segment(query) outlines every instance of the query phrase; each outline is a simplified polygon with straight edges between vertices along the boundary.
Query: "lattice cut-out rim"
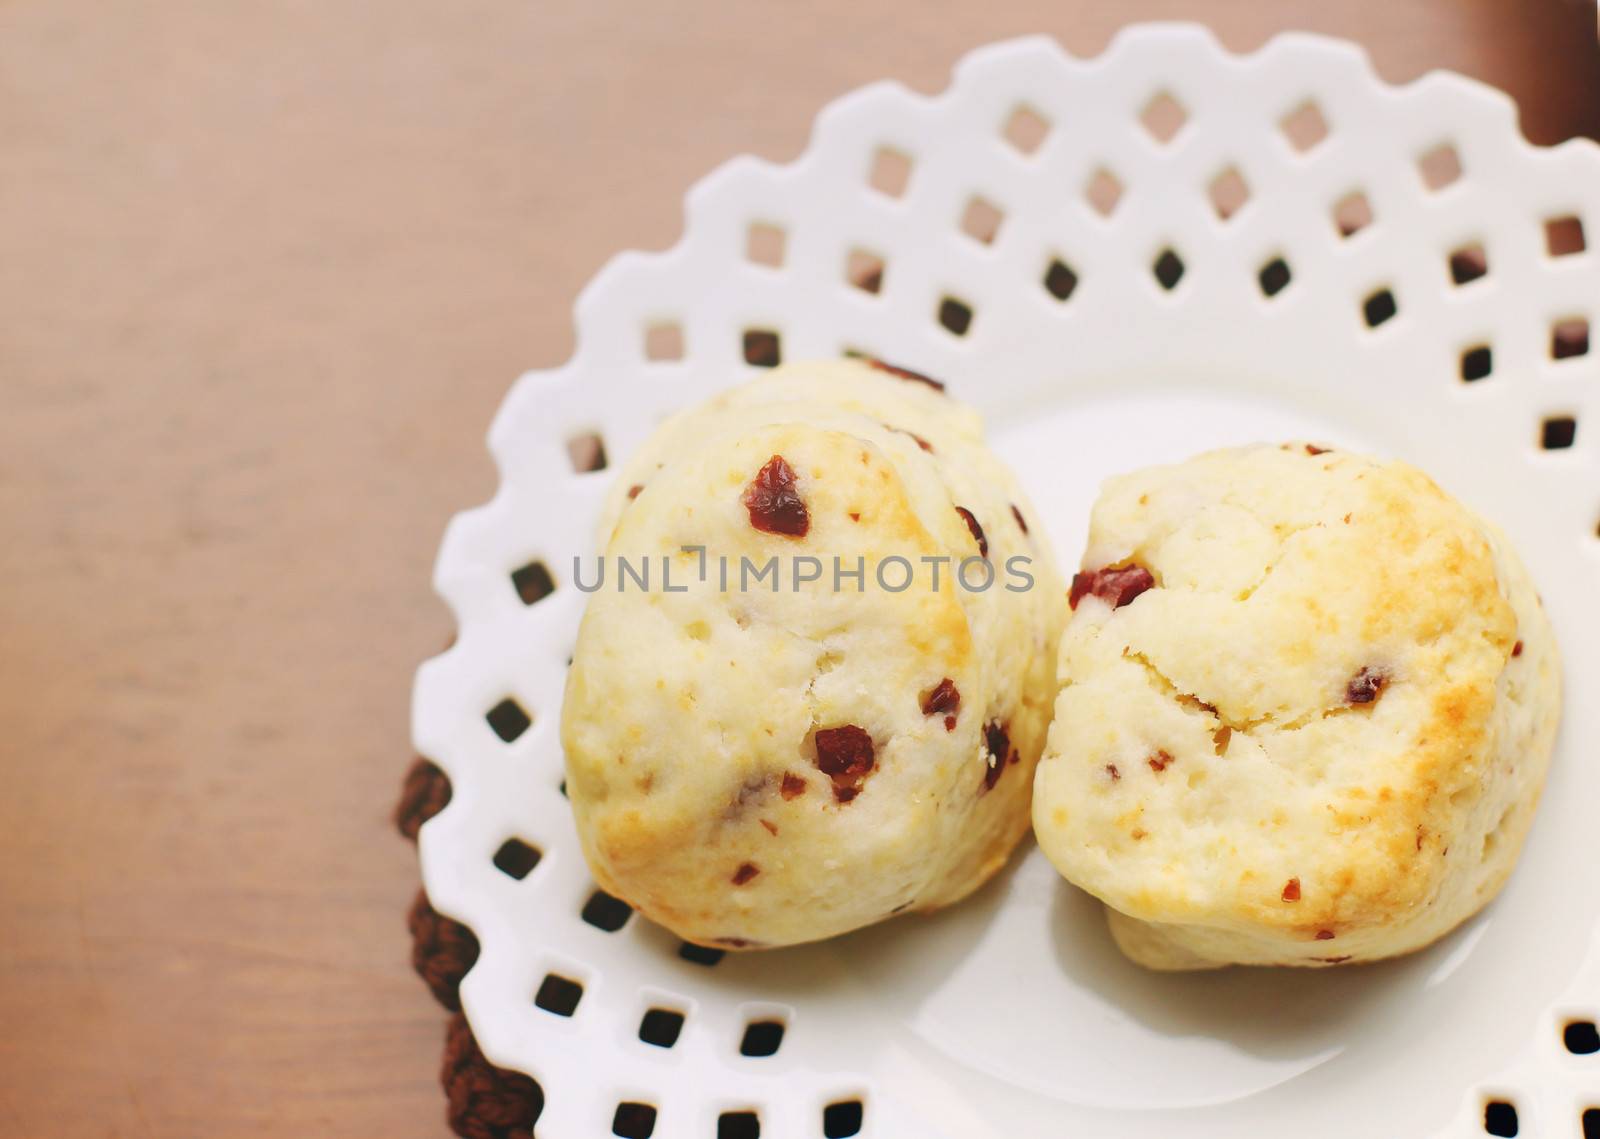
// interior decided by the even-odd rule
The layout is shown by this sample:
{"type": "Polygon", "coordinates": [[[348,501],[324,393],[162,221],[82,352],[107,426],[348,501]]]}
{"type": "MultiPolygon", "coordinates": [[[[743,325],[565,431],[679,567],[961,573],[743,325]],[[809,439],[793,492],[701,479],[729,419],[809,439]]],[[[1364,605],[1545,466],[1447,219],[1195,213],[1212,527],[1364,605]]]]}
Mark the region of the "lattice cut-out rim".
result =
{"type": "MultiPolygon", "coordinates": [[[[1509,100],[1477,83],[1441,73],[1397,89],[1378,80],[1357,48],[1312,36],[1283,36],[1251,56],[1232,56],[1198,28],[1153,25],[1123,32],[1099,60],[1076,60],[1042,38],[991,46],[964,59],[949,90],[931,99],[885,83],[846,96],[823,112],[807,153],[784,168],[739,158],[690,191],[685,238],[666,253],[617,257],[578,300],[578,353],[562,367],[521,379],[490,432],[502,484],[494,500],[451,523],[434,578],[460,626],[456,646],[418,671],[414,740],[454,781],[453,800],[420,834],[424,879],[436,909],[473,927],[483,949],[461,999],[487,1057],[539,1078],[548,1096],[541,1134],[606,1134],[619,1109],[663,1139],[705,1139],[753,1115],[765,1134],[937,1135],[974,1109],[1005,1134],[1172,1134],[1166,1114],[1120,1111],[1113,1087],[1038,1087],[1087,1057],[1059,1032],[1032,1042],[1046,1075],[1012,1070],[1006,1037],[1027,1041],[1029,1004],[1049,1008],[1052,977],[1085,966],[1078,943],[1034,946],[1010,893],[1046,891],[1055,915],[1078,904],[1030,859],[964,906],[915,928],[903,920],[834,945],[761,958],[687,946],[601,892],[580,859],[560,771],[559,698],[583,600],[568,559],[591,546],[600,495],[633,450],[663,416],[772,364],[857,350],[938,375],[1005,429],[1026,471],[1029,419],[1067,392],[1087,410],[1142,384],[1179,403],[1221,392],[1244,408],[1303,404],[1352,437],[1413,456],[1514,533],[1557,616],[1576,621],[1600,560],[1600,480],[1592,422],[1600,422],[1600,358],[1552,347],[1555,326],[1600,312],[1600,250],[1548,230],[1550,220],[1600,226],[1600,151],[1584,142],[1541,151],[1518,137],[1509,100]],[[951,937],[984,935],[972,954],[1015,941],[969,988],[1011,1011],[979,1060],[963,1060],[987,1023],[959,1000],[964,957],[940,958],[951,937]],[[962,230],[963,211],[980,200],[1003,215],[984,238],[962,230]],[[910,1014],[913,1003],[935,1018],[976,1016],[952,1042],[910,1014]],[[882,1064],[909,1030],[922,1038],[908,1068],[882,1064]],[[1427,160],[1444,146],[1453,157],[1449,179],[1431,186],[1427,160]],[[1230,170],[1244,186],[1221,211],[1210,195],[1230,170]],[[1469,248],[1493,253],[1486,275],[1450,261],[1469,248]],[[852,993],[847,1015],[827,1002],[835,989],[852,993]],[[894,976],[870,972],[879,957],[901,963],[894,976]],[[939,967],[930,991],[910,979],[939,967]]],[[[1189,1134],[1341,1133],[1383,1089],[1339,1083],[1337,1074],[1404,1037],[1406,1063],[1391,1065],[1428,1120],[1412,1132],[1481,1136],[1489,1103],[1513,1104],[1524,1131],[1577,1129],[1576,1094],[1591,1061],[1563,1044],[1564,1026],[1600,1017],[1600,954],[1578,961],[1574,927],[1541,925],[1540,875],[1591,777],[1557,761],[1559,776],[1513,886],[1487,917],[1411,965],[1294,990],[1302,1015],[1329,991],[1349,994],[1329,1008],[1363,1008],[1339,1062],[1315,1060],[1292,1107],[1227,1082],[1253,1070],[1248,1045],[1189,1065],[1210,1081],[1184,1114],[1189,1134]],[[1446,999],[1457,975],[1493,987],[1506,971],[1482,972],[1517,921],[1546,930],[1539,1018],[1519,1041],[1500,1044],[1490,1084],[1431,1070],[1425,1033],[1463,1011],[1426,1003],[1432,983],[1391,998],[1416,1016],[1401,1025],[1370,994],[1428,967],[1446,999]]],[[[1150,1083],[1182,1075],[1162,1050],[1206,1041],[1206,1021],[1151,1028],[1210,992],[1250,994],[1236,975],[1220,975],[1175,1003],[1138,997],[1179,983],[1121,973],[1112,956],[1082,998],[1122,1007],[1151,1050],[1126,1068],[1141,1081],[1128,1103],[1176,1092],[1150,1083]]],[[[1595,682],[1600,666],[1587,642],[1566,645],[1571,677],[1595,682]]],[[[1567,908],[1600,912],[1594,885],[1578,881],[1567,908]]],[[[1588,708],[1572,708],[1579,735],[1600,728],[1588,708]]],[[[1497,1006],[1491,1035],[1524,1023],[1497,1006]]],[[[1097,1035],[1092,1047],[1115,1058],[1119,1044],[1097,1035]]]]}

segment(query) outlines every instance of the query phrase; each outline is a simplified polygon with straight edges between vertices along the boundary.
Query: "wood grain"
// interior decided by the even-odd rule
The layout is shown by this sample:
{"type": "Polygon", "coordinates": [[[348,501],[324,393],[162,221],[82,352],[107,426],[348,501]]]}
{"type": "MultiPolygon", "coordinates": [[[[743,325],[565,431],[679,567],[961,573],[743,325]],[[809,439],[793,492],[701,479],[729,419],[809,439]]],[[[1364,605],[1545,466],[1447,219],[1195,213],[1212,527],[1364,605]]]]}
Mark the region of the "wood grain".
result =
{"type": "Polygon", "coordinates": [[[0,805],[0,1137],[443,1136],[436,1072],[443,1018],[408,971],[404,911],[416,883],[413,856],[385,821],[408,757],[407,709],[412,668],[448,638],[448,618],[427,587],[431,558],[447,516],[493,490],[482,434],[508,382],[524,368],[560,362],[572,344],[567,314],[576,292],[614,250],[671,244],[684,188],[716,163],[743,151],[783,160],[799,151],[817,107],[839,92],[886,75],[935,91],[963,49],[996,38],[1043,30],[1090,54],[1127,20],[1203,15],[1235,49],[1292,26],[1360,39],[1389,79],[1455,67],[1513,92],[1538,142],[1600,131],[1600,76],[1592,6],[1567,0],[1057,1],[625,4],[619,0],[295,0],[268,6],[223,0],[0,0],[0,714],[6,727],[0,805]]]}

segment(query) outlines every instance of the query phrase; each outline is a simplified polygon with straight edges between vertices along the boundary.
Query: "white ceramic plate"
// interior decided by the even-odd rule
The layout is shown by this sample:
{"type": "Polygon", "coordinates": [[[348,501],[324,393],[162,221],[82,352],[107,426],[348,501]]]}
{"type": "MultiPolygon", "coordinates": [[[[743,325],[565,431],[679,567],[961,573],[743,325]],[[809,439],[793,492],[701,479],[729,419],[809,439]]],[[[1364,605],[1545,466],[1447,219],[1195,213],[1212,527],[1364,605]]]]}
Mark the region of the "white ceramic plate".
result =
{"type": "MultiPolygon", "coordinates": [[[[684,238],[662,255],[622,254],[581,295],[575,357],[515,384],[489,436],[503,479],[494,500],[453,520],[435,578],[460,623],[457,645],[418,672],[414,741],[452,777],[454,801],[421,832],[424,884],[438,909],[475,929],[483,954],[461,989],[467,1015],[490,1060],[534,1075],[548,1096],[539,1134],[564,1139],[611,1135],[619,1103],[647,1104],[662,1139],[847,1135],[860,1106],[860,1135],[882,1137],[1483,1135],[1488,1101],[1511,1104],[1523,1134],[1579,1135],[1582,1109],[1600,1105],[1600,1059],[1564,1048],[1564,1025],[1600,1015],[1597,716],[1600,549],[1600,368],[1578,329],[1600,306],[1600,255],[1576,231],[1600,245],[1600,152],[1586,141],[1540,150],[1522,140],[1506,97],[1453,74],[1387,87],[1353,46],[1297,35],[1236,58],[1194,27],[1131,29],[1097,59],[1074,59],[1043,38],[1000,44],[964,58],[948,91],[929,99],[884,82],[828,106],[803,157],[784,168],[738,158],[690,192],[684,238]],[[583,596],[569,584],[574,555],[586,554],[608,470],[575,471],[570,441],[596,435],[614,463],[668,413],[745,377],[749,333],[790,360],[861,349],[942,378],[987,415],[996,447],[1025,480],[1066,565],[1076,565],[1097,483],[1110,473],[1231,443],[1302,436],[1411,460],[1510,532],[1540,584],[1567,657],[1569,708],[1545,801],[1513,882],[1484,914],[1428,951],[1386,965],[1317,972],[1250,970],[1162,977],[1129,965],[1111,945],[1097,903],[1062,883],[1031,845],[975,899],[931,919],[903,919],[816,947],[692,963],[664,930],[584,908],[593,891],[560,788],[559,704],[583,596]],[[767,1019],[786,1026],[776,1055],[740,1055],[746,1024],[767,1019]],[[570,1016],[535,1003],[550,974],[582,987],[570,1016]],[[669,1049],[638,1038],[651,1008],[684,1017],[669,1049]],[[512,838],[543,855],[520,879],[496,866],[495,853],[512,838]]],[[[553,982],[543,1003],[561,1008],[575,990],[553,982]]]]}

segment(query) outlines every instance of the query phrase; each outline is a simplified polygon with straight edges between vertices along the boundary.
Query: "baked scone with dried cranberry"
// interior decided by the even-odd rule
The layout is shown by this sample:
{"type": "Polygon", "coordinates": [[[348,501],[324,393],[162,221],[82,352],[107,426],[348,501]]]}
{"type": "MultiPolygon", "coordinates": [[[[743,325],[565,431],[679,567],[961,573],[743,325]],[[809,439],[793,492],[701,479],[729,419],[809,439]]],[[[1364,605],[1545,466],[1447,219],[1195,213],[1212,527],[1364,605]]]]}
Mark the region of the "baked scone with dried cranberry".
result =
{"type": "Polygon", "coordinates": [[[599,885],[689,941],[734,948],[781,946],[833,936],[911,909],[930,910],[965,897],[998,869],[1028,827],[1033,768],[1046,736],[1065,593],[1021,489],[984,442],[978,417],[916,374],[860,361],[787,366],[668,421],[622,470],[602,518],[606,580],[589,598],[568,680],[562,722],[569,794],[586,858],[599,885]],[[649,589],[635,586],[641,564],[653,575],[649,589]]]}
{"type": "Polygon", "coordinates": [[[1094,508],[1087,551],[1069,596],[1074,610],[1061,644],[1055,718],[1035,782],[1034,827],[1044,853],[1067,879],[1105,901],[1113,937],[1126,955],[1151,969],[1201,969],[1234,963],[1313,966],[1377,960],[1426,947],[1494,897],[1512,869],[1540,796],[1560,713],[1560,667],[1552,631],[1527,573],[1502,535],[1409,465],[1294,444],[1225,450],[1111,479],[1094,508]]]}

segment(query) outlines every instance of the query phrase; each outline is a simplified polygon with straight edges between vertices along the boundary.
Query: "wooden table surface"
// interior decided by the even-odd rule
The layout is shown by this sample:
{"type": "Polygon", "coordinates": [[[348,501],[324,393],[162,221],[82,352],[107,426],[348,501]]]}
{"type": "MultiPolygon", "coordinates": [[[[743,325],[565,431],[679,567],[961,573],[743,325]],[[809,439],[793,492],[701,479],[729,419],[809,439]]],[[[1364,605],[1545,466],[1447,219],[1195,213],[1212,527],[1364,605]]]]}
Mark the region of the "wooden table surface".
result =
{"type": "Polygon", "coordinates": [[[1052,32],[1078,53],[1096,53],[1123,21],[1201,15],[1237,50],[1293,27],[1359,39],[1392,81],[1453,67],[1511,91],[1536,142],[1600,132],[1600,64],[1593,4],[1566,0],[1056,0],[917,3],[562,0],[290,0],[270,5],[221,0],[0,0],[0,723],[0,1137],[445,1136],[436,1076],[444,1018],[409,971],[404,912],[416,886],[414,856],[386,821],[407,759],[411,670],[446,641],[451,625],[427,580],[446,518],[494,489],[483,432],[514,375],[565,358],[573,296],[614,250],[671,244],[688,184],[741,151],[782,160],[799,152],[816,109],[836,94],[885,75],[933,92],[964,49],[1016,33],[1052,32]]]}

